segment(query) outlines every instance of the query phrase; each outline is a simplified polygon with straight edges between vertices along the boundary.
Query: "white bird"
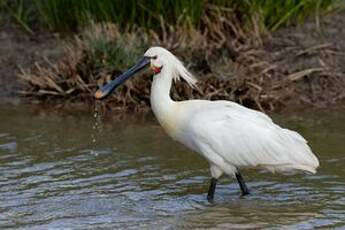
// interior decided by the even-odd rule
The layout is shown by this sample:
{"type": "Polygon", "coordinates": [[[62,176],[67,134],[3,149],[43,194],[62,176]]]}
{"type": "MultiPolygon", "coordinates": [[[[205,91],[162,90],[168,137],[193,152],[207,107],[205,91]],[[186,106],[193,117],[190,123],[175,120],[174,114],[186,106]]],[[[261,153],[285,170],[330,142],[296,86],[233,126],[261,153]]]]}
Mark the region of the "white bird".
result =
{"type": "Polygon", "coordinates": [[[154,74],[150,97],[152,110],[161,125],[170,137],[186,146],[190,149],[202,155],[209,163],[212,177],[207,197],[210,202],[213,198],[218,178],[224,173],[237,179],[243,195],[250,193],[240,173],[240,168],[263,168],[275,172],[306,171],[314,174],[319,165],[318,159],[312,152],[305,139],[297,132],[282,128],[274,123],[268,116],[261,112],[250,109],[230,101],[189,100],[185,101],[173,101],[169,95],[173,80],[183,78],[192,88],[196,83],[196,79],[170,51],[160,47],[152,47],[146,51],[142,59],[133,67],[97,91],[95,97],[99,99],[103,98],[123,82],[140,70],[149,65],[154,74]]]}

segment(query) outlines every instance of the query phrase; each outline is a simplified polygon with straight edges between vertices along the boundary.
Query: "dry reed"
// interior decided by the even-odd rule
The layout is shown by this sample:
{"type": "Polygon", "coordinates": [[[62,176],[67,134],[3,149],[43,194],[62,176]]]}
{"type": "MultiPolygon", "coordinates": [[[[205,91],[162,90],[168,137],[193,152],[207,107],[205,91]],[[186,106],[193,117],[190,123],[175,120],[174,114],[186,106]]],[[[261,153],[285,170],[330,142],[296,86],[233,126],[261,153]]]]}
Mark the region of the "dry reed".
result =
{"type": "MultiPolygon", "coordinates": [[[[270,111],[278,109],[293,97],[300,101],[318,106],[344,99],[345,95],[342,91],[345,86],[344,75],[343,71],[332,68],[332,58],[336,55],[337,50],[334,44],[317,44],[311,47],[295,44],[293,40],[286,39],[280,46],[278,50],[271,50],[263,41],[257,29],[258,25],[253,24],[254,29],[245,32],[238,22],[225,12],[218,12],[209,15],[203,19],[204,31],[196,30],[182,26],[170,26],[161,21],[161,34],[136,28],[129,31],[119,31],[115,24],[94,24],[85,32],[71,43],[66,45],[64,57],[55,64],[46,59],[41,65],[37,63],[30,69],[21,69],[19,79],[26,85],[19,93],[27,97],[36,98],[43,102],[64,103],[82,102],[88,104],[94,104],[93,94],[97,88],[128,67],[149,47],[155,45],[163,46],[170,50],[183,60],[187,66],[199,79],[199,90],[192,89],[182,82],[176,82],[171,93],[176,100],[183,100],[189,98],[203,98],[211,100],[232,100],[253,108],[270,111]],[[307,55],[317,61],[303,64],[298,66],[289,63],[307,55]],[[323,96],[326,90],[325,85],[332,88],[332,101],[323,96]]],[[[147,111],[149,107],[150,74],[146,72],[127,82],[102,104],[104,108],[119,111],[147,111]]]]}

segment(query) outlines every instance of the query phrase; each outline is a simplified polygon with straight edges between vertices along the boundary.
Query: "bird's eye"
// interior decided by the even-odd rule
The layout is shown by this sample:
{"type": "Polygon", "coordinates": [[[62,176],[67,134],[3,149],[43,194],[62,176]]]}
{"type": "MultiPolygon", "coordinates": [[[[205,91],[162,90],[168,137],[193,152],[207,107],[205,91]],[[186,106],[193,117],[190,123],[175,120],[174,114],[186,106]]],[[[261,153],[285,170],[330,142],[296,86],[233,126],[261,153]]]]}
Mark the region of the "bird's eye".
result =
{"type": "Polygon", "coordinates": [[[153,56],[150,58],[154,60],[157,59],[157,55],[153,56]]]}

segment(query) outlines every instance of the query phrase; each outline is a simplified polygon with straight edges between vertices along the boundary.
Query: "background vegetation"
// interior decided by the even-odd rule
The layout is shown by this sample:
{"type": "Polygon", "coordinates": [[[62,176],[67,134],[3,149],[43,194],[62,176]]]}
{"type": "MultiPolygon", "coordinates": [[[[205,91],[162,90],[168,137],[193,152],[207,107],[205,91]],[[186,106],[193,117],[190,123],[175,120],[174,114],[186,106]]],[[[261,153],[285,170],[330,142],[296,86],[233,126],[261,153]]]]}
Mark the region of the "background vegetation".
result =
{"type": "Polygon", "coordinates": [[[9,11],[19,24],[20,24],[28,31],[32,31],[33,24],[36,23],[51,30],[70,30],[74,31],[83,27],[89,25],[90,21],[101,22],[112,22],[126,28],[136,26],[143,27],[147,29],[160,29],[162,21],[170,25],[183,25],[192,26],[198,29],[202,29],[204,25],[204,17],[210,14],[210,11],[218,11],[219,15],[222,11],[228,11],[245,24],[251,24],[254,16],[262,29],[275,30],[281,26],[296,22],[305,20],[306,17],[312,15],[318,18],[320,14],[328,11],[337,6],[340,0],[205,0],[168,0],[160,1],[138,0],[127,0],[125,1],[117,0],[13,0],[2,0],[1,7],[9,11]]]}
{"type": "MultiPolygon", "coordinates": [[[[51,61],[46,58],[27,69],[21,68],[18,78],[25,86],[18,92],[22,95],[44,102],[84,102],[94,103],[93,94],[98,87],[116,76],[122,71],[132,65],[148,47],[156,45],[166,47],[184,61],[188,68],[200,78],[199,89],[193,90],[178,82],[172,92],[173,97],[178,100],[189,98],[204,98],[212,100],[222,99],[231,100],[262,110],[273,110],[281,107],[292,94],[297,92],[301,94],[300,99],[310,104],[320,105],[318,100],[335,101],[344,97],[339,86],[345,86],[342,70],[335,68],[334,64],[339,52],[333,44],[300,43],[301,36],[291,37],[288,31],[280,37],[276,46],[263,47],[263,35],[289,25],[301,23],[307,19],[312,21],[316,29],[320,30],[320,17],[333,10],[341,8],[342,0],[171,0],[159,1],[129,0],[123,1],[105,0],[0,0],[0,11],[6,12],[28,33],[34,36],[42,31],[63,34],[69,39],[64,47],[64,56],[56,61],[51,61]],[[325,91],[334,85],[333,95],[325,99],[325,91]]],[[[133,81],[129,81],[112,95],[104,105],[121,110],[148,110],[149,102],[150,74],[144,74],[133,81]]]]}

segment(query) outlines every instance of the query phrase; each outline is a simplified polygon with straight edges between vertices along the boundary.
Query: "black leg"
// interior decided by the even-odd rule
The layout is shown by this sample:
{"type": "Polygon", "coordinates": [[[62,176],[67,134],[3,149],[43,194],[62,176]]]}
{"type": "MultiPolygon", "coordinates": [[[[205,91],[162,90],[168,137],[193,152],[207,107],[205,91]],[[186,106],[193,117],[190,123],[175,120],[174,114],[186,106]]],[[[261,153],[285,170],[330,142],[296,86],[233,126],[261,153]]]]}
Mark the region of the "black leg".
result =
{"type": "Polygon", "coordinates": [[[215,191],[217,182],[217,179],[213,178],[212,177],[210,184],[207,197],[208,201],[213,201],[215,191]]]}
{"type": "Polygon", "coordinates": [[[239,171],[235,174],[240,187],[242,192],[243,197],[244,196],[249,194],[249,191],[245,183],[245,182],[242,177],[239,171]]]}

